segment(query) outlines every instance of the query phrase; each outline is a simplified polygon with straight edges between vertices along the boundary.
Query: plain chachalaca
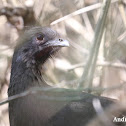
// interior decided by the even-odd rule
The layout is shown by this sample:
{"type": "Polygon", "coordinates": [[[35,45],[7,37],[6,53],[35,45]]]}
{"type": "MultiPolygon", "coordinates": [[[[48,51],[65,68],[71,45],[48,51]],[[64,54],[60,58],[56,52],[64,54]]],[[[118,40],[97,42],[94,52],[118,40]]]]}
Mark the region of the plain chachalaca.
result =
{"type": "MultiPolygon", "coordinates": [[[[82,92],[72,92],[66,91],[63,93],[53,91],[50,93],[49,91],[45,92],[42,91],[34,94],[30,94],[21,98],[14,100],[9,103],[9,112],[10,126],[85,126],[96,114],[96,113],[92,104],[92,100],[95,98],[99,99],[103,108],[104,108],[114,102],[107,98],[97,96],[82,92]],[[65,97],[65,98],[75,96],[79,96],[79,100],[75,99],[71,100],[62,100],[62,98],[58,100],[49,100],[50,96],[54,96],[54,98],[58,96],[65,97]],[[45,98],[43,97],[48,96],[45,98]]],[[[8,96],[12,96],[21,93],[34,87],[45,88],[51,87],[46,84],[42,78],[41,71],[44,63],[62,47],[66,47],[69,46],[68,41],[61,38],[59,34],[55,31],[49,28],[35,27],[25,32],[23,36],[19,38],[19,44],[17,45],[13,56],[11,74],[10,83],[8,91],[8,96]]]]}

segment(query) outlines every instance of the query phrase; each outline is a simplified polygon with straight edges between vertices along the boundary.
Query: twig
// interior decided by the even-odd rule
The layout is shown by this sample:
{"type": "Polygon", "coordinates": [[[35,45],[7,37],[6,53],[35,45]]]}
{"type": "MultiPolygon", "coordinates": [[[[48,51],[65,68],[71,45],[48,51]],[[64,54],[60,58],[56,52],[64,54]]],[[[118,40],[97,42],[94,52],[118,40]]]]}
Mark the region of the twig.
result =
{"type": "Polygon", "coordinates": [[[121,34],[117,39],[119,42],[123,40],[126,36],[126,31],[123,31],[125,32],[121,34]]]}
{"type": "Polygon", "coordinates": [[[89,50],[84,48],[78,44],[74,42],[72,42],[72,40],[68,38],[68,39],[70,42],[70,47],[74,47],[76,49],[80,52],[85,53],[83,54],[87,55],[89,54],[89,50]]]}
{"type": "MultiPolygon", "coordinates": [[[[126,69],[126,65],[122,63],[115,63],[117,62],[113,63],[106,61],[101,61],[103,62],[99,61],[98,61],[96,65],[98,66],[109,67],[111,67],[119,68],[123,69],[121,68],[126,69]]],[[[69,71],[73,70],[77,68],[83,67],[87,64],[85,63],[86,62],[74,65],[67,69],[69,71]]]]}
{"type": "MultiPolygon", "coordinates": [[[[105,116],[112,122],[113,119],[114,121],[114,117],[122,117],[120,118],[125,117],[125,113],[124,115],[126,108],[125,102],[118,103],[116,102],[115,104],[111,104],[108,108],[107,107],[102,115],[102,113],[99,114],[98,112],[98,116],[96,118],[89,122],[88,126],[95,126],[93,125],[98,126],[102,126],[100,125],[105,126],[106,126],[106,123],[107,125],[108,126],[113,126],[113,123],[112,124],[108,124],[107,122],[109,121],[103,122],[105,121],[104,118],[103,114],[104,114],[105,112],[105,116]]],[[[124,122],[123,124],[121,123],[117,123],[119,122],[115,123],[117,122],[114,123],[115,125],[114,126],[119,124],[120,126],[121,124],[124,125],[124,122]]],[[[97,105],[96,106],[97,108],[97,105]]]]}
{"type": "MultiPolygon", "coordinates": [[[[87,13],[84,13],[83,15],[82,13],[82,17],[85,23],[86,27],[89,32],[89,33],[92,37],[94,34],[94,30],[93,29],[90,21],[87,13]]],[[[84,4],[85,6],[85,1],[84,4]]]]}
{"type": "MultiPolygon", "coordinates": [[[[50,25],[54,25],[67,19],[80,14],[90,11],[96,9],[100,8],[102,4],[100,3],[96,3],[98,4],[91,5],[78,10],[74,12],[63,17],[58,19],[58,20],[53,21],[50,25]]],[[[114,0],[110,3],[114,3],[118,1],[119,0],[114,0]]]]}
{"type": "Polygon", "coordinates": [[[77,93],[82,93],[80,92],[81,90],[70,89],[60,88],[48,87],[44,88],[38,87],[33,87],[35,88],[31,88],[30,90],[25,91],[22,93],[11,96],[7,99],[4,100],[0,102],[0,105],[2,105],[14,100],[27,96],[33,94],[42,93],[41,95],[41,99],[49,100],[58,101],[66,101],[77,100],[82,99],[81,96],[76,94],[77,93]],[[66,96],[61,96],[64,95],[65,95],[66,92],[66,96]],[[58,96],[57,94],[58,92],[58,96]],[[73,92],[75,93],[72,93],[73,92]]]}
{"type": "Polygon", "coordinates": [[[95,110],[98,116],[98,117],[100,120],[104,125],[105,126],[114,126],[109,117],[108,117],[103,109],[103,108],[99,99],[93,99],[92,103],[95,110]],[[107,122],[107,123],[106,124],[106,122],[107,122]]]}
{"type": "Polygon", "coordinates": [[[119,8],[123,22],[125,27],[126,27],[126,17],[124,5],[122,4],[122,0],[119,0],[119,8]]]}
{"type": "Polygon", "coordinates": [[[94,92],[97,92],[110,91],[115,89],[124,88],[125,85],[126,87],[126,84],[124,83],[121,84],[118,84],[118,85],[107,88],[97,88],[99,87],[92,88],[88,89],[90,88],[82,89],[73,89],[57,88],[49,87],[45,88],[35,87],[29,90],[25,91],[22,93],[11,96],[10,97],[6,99],[1,101],[0,104],[1,105],[8,103],[11,101],[27,96],[33,94],[37,94],[38,92],[40,96],[40,93],[44,93],[41,95],[41,99],[47,100],[60,101],[67,101],[78,100],[83,99],[83,94],[82,96],[77,94],[80,94],[85,91],[86,92],[90,90],[94,92]],[[46,93],[48,94],[45,94],[46,93]],[[64,95],[66,96],[63,96],[64,95]]]}
{"type": "Polygon", "coordinates": [[[87,30],[88,31],[90,36],[93,36],[94,35],[94,31],[92,27],[91,23],[88,17],[87,13],[84,13],[82,16],[84,20],[87,30]]]}

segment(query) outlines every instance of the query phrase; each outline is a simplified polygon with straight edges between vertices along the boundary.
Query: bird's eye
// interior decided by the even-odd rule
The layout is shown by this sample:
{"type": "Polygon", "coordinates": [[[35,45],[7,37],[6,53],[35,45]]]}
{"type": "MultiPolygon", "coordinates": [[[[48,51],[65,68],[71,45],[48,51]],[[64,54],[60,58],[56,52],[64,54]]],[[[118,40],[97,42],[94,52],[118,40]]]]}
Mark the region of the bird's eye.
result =
{"type": "Polygon", "coordinates": [[[45,38],[44,37],[42,34],[38,34],[40,35],[37,35],[36,39],[37,37],[37,40],[41,41],[45,38]]]}

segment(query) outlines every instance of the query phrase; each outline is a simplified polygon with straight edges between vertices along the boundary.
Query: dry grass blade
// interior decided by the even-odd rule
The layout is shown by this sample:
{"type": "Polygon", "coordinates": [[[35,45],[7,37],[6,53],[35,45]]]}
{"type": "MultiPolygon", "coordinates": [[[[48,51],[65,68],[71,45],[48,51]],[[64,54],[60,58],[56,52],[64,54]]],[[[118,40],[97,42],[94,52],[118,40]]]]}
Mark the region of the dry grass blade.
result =
{"type": "MultiPolygon", "coordinates": [[[[100,8],[102,4],[100,3],[96,3],[98,4],[91,5],[78,10],[74,12],[63,17],[58,19],[58,20],[53,21],[50,25],[54,25],[67,19],[80,14],[90,11],[96,9],[100,8]]],[[[119,0],[113,0],[112,3],[114,3],[118,1],[119,0]]]]}
{"type": "Polygon", "coordinates": [[[98,54],[101,41],[104,30],[104,27],[106,19],[107,14],[109,7],[111,1],[109,0],[105,0],[103,4],[103,7],[102,7],[100,16],[97,24],[95,33],[93,42],[93,46],[92,46],[88,61],[85,69],[80,80],[79,84],[79,88],[82,87],[84,87],[84,85],[88,86],[90,88],[92,86],[92,82],[95,69],[96,63],[97,58],[98,54]]]}

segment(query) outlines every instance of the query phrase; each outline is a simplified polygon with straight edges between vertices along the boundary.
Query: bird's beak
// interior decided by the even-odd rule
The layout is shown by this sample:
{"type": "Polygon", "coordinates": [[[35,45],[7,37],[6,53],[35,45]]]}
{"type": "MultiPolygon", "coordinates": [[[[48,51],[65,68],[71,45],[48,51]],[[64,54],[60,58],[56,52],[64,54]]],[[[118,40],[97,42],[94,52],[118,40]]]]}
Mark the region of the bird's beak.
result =
{"type": "Polygon", "coordinates": [[[67,40],[60,38],[57,39],[49,41],[45,44],[47,44],[47,46],[58,47],[68,47],[69,46],[69,42],[67,40]]]}

